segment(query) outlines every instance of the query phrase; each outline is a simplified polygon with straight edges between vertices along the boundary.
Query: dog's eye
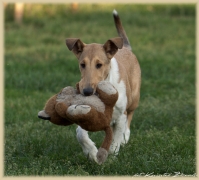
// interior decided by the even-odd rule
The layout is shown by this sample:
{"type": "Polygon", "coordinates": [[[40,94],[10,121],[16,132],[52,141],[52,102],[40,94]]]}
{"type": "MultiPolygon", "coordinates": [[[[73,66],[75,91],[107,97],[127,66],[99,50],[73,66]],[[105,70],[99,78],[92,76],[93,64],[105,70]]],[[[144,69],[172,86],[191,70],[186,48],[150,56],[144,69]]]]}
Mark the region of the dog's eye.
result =
{"type": "Polygon", "coordinates": [[[97,69],[101,68],[102,64],[98,63],[96,66],[97,69]]]}
{"type": "Polygon", "coordinates": [[[81,64],[80,64],[83,69],[87,66],[83,63],[81,64]]]}

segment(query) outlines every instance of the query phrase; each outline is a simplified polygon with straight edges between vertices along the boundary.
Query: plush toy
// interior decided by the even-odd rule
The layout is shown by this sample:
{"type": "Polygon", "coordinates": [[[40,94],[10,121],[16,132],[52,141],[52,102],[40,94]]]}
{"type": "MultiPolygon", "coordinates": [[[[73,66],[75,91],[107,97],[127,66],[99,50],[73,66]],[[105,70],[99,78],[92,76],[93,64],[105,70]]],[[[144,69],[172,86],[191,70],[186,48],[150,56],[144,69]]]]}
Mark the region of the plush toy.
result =
{"type": "Polygon", "coordinates": [[[103,142],[101,146],[98,150],[97,157],[98,163],[101,164],[105,161],[108,155],[108,151],[112,140],[112,130],[110,126],[111,118],[112,118],[113,108],[118,98],[118,93],[116,89],[107,81],[101,81],[98,85],[95,94],[90,96],[84,96],[79,93],[79,85],[77,84],[75,89],[69,86],[62,89],[60,93],[55,95],[48,100],[43,110],[38,113],[38,117],[45,120],[48,120],[54,124],[66,126],[74,124],[74,123],[80,126],[85,130],[93,132],[105,130],[105,137],[103,142]]]}

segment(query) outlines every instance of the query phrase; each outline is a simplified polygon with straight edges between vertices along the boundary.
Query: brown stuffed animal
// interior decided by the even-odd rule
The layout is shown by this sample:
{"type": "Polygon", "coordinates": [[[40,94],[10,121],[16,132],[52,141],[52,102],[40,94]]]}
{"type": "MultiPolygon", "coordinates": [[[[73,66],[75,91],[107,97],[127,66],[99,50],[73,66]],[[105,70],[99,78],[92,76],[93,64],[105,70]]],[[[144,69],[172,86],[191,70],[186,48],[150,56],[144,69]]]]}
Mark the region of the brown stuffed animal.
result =
{"type": "Polygon", "coordinates": [[[107,81],[102,81],[98,84],[95,95],[88,96],[84,96],[79,93],[78,83],[75,90],[73,87],[66,87],[62,89],[60,93],[55,95],[48,100],[43,111],[38,112],[38,117],[45,120],[48,120],[54,124],[66,126],[74,124],[74,123],[80,126],[85,130],[93,132],[105,130],[105,137],[103,142],[101,146],[98,151],[97,156],[98,163],[101,164],[105,161],[108,155],[108,151],[112,140],[112,130],[110,126],[111,118],[112,118],[113,108],[118,98],[118,93],[116,89],[107,81]]]}

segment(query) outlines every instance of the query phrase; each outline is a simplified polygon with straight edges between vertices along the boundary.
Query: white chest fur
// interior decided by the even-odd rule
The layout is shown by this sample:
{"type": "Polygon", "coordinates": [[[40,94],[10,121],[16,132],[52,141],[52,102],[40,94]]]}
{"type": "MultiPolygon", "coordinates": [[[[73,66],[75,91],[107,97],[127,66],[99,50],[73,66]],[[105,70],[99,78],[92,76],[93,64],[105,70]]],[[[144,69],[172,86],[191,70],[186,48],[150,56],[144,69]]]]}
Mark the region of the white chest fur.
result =
{"type": "Polygon", "coordinates": [[[111,68],[109,74],[109,75],[106,80],[112,83],[113,86],[117,89],[118,93],[118,99],[114,108],[112,119],[112,122],[110,123],[115,123],[116,120],[117,122],[118,117],[125,112],[127,104],[126,87],[124,81],[121,79],[119,82],[120,76],[119,71],[118,64],[115,58],[113,57],[111,60],[111,68]]]}

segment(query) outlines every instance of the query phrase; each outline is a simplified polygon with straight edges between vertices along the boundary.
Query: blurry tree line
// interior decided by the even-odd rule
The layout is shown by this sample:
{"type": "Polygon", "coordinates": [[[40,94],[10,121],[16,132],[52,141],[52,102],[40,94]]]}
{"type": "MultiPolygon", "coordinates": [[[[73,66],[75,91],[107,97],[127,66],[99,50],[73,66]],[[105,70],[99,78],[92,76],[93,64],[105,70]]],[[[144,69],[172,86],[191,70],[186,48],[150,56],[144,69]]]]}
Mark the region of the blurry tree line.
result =
{"type": "Polygon", "coordinates": [[[126,11],[132,11],[132,13],[138,12],[142,14],[146,14],[151,13],[162,14],[172,16],[195,16],[196,14],[196,4],[191,3],[189,4],[139,4],[100,4],[79,4],[75,2],[74,2],[70,4],[67,3],[63,4],[55,4],[57,5],[52,4],[18,3],[4,3],[4,9],[5,21],[14,21],[18,24],[20,24],[24,21],[29,17],[33,17],[39,19],[45,15],[47,14],[47,15],[51,17],[60,16],[64,15],[65,18],[66,16],[66,12],[67,10],[67,14],[71,15],[71,13],[75,13],[78,11],[86,12],[93,11],[103,11],[103,14],[107,9],[109,13],[111,9],[122,9],[126,11]]]}

